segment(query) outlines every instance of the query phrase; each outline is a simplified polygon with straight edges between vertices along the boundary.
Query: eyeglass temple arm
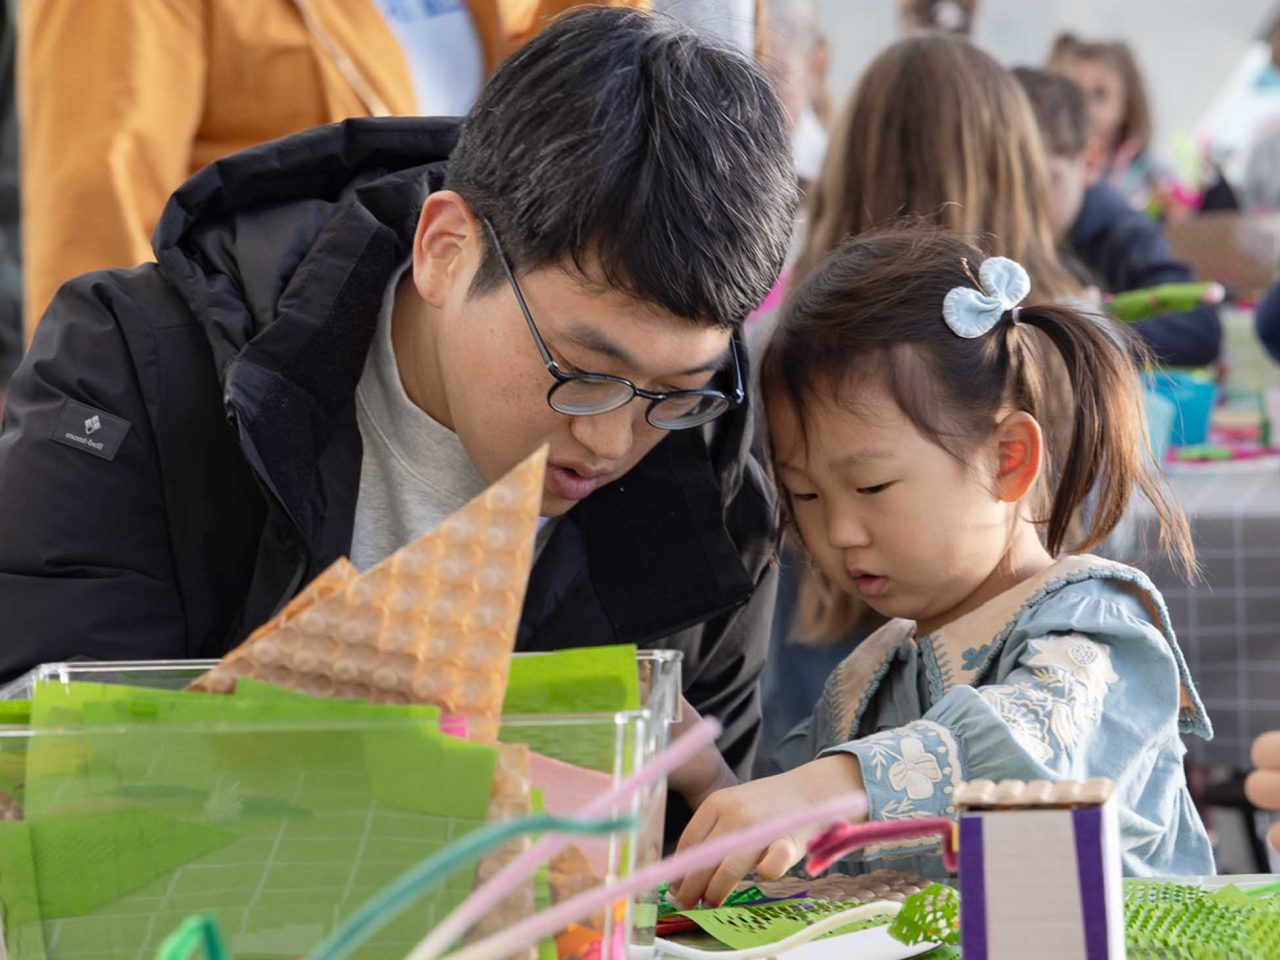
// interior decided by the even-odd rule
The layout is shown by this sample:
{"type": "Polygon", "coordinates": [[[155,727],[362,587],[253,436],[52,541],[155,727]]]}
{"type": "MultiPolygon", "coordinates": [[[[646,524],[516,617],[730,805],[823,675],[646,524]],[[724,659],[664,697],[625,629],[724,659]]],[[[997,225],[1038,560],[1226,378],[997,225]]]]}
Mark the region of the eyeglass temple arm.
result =
{"type": "Polygon", "coordinates": [[[558,365],[550,354],[537,328],[503,247],[491,222],[487,217],[482,216],[478,217],[484,224],[496,251],[501,266],[528,326],[544,365],[549,369],[558,369],[558,365]]]}

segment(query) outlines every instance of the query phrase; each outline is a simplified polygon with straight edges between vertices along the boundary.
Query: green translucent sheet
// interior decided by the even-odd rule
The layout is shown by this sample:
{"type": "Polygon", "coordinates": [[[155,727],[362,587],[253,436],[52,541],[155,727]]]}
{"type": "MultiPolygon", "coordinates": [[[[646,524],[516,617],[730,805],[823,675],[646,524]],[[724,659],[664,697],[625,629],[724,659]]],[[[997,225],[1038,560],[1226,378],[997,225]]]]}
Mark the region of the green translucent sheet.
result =
{"type": "MultiPolygon", "coordinates": [[[[574,648],[548,653],[513,658],[503,710],[504,715],[521,715],[607,713],[637,710],[641,705],[635,646],[617,645],[604,647],[574,648]]],[[[532,749],[549,757],[597,771],[613,772],[619,753],[616,730],[594,724],[570,737],[550,726],[504,729],[499,735],[504,741],[525,743],[532,749]]]]}
{"type": "MultiPolygon", "coordinates": [[[[17,960],[146,958],[193,913],[212,916],[236,959],[300,957],[355,908],[415,863],[484,823],[496,764],[496,750],[440,734],[435,709],[320,700],[249,683],[232,697],[86,684],[39,686],[32,704],[33,735],[0,742],[0,770],[23,765],[25,821],[0,824],[0,890],[9,955],[17,960]]],[[[472,888],[472,872],[466,869],[376,935],[356,956],[366,958],[403,955],[435,920],[458,903],[472,888]]]]}
{"type": "Polygon", "coordinates": [[[542,654],[512,658],[503,714],[511,715],[558,713],[611,712],[634,710],[641,707],[635,645],[610,646],[568,649],[542,654]]]}

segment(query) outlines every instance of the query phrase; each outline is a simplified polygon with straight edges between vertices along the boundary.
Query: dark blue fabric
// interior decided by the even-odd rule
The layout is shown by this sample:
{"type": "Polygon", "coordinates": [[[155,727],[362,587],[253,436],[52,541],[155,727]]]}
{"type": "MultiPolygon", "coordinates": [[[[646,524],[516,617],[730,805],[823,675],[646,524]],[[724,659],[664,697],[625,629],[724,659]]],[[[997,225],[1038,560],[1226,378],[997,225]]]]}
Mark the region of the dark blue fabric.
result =
{"type": "MultiPolygon", "coordinates": [[[[1108,184],[1101,182],[1089,188],[1069,237],[1070,249],[1109,294],[1194,280],[1192,269],[1174,257],[1157,223],[1145,214],[1131,208],[1123,196],[1108,184]]],[[[1170,366],[1203,366],[1215,361],[1220,351],[1222,332],[1217,307],[1202,305],[1188,311],[1159,314],[1138,322],[1134,328],[1159,361],[1170,366]]]]}

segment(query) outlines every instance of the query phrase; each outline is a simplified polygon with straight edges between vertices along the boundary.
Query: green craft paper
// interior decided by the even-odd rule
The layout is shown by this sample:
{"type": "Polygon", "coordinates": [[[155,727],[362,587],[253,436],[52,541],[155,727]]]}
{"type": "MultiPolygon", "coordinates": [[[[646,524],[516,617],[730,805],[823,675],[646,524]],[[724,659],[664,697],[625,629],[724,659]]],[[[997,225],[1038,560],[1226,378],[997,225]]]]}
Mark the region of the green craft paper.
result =
{"type": "MultiPolygon", "coordinates": [[[[309,720],[336,723],[334,737],[359,737],[371,791],[378,800],[416,813],[445,818],[484,819],[498,756],[493,748],[441,734],[438,730],[438,708],[414,705],[378,705],[357,701],[331,701],[311,696],[273,693],[260,697],[254,694],[229,698],[215,695],[178,694],[173,702],[159,700],[141,704],[87,703],[84,709],[87,724],[138,722],[140,712],[162,727],[167,723],[205,723],[214,721],[294,725],[294,729],[255,730],[237,738],[226,734],[208,741],[221,757],[212,757],[188,744],[173,760],[182,767],[164,782],[209,784],[210,770],[231,767],[239,773],[242,790],[274,782],[281,753],[290,753],[295,761],[320,763],[333,746],[329,739],[307,732],[309,720]],[[351,732],[341,728],[344,721],[353,724],[351,732]]],[[[111,760],[127,781],[154,761],[155,751],[141,751],[115,737],[99,741],[114,748],[111,760]]]]}
{"type": "Polygon", "coordinates": [[[30,723],[31,711],[31,700],[13,700],[11,701],[0,701],[0,725],[26,725],[30,723]]]}
{"type": "MultiPolygon", "coordinates": [[[[714,909],[684,911],[680,915],[692,920],[706,933],[733,950],[751,950],[781,941],[806,929],[818,920],[859,905],[833,901],[800,899],[780,901],[760,906],[731,906],[714,909]]],[[[889,917],[852,922],[824,935],[822,939],[887,925],[889,917]]]]}
{"type": "Polygon", "coordinates": [[[633,645],[609,646],[567,649],[548,653],[512,658],[506,695],[503,706],[503,714],[586,713],[606,713],[639,709],[640,699],[636,649],[633,645]]]}
{"type": "Polygon", "coordinates": [[[373,791],[380,800],[406,810],[433,816],[484,820],[492,792],[492,782],[497,763],[497,749],[435,732],[394,729],[386,731],[370,731],[363,734],[366,764],[373,791]],[[423,758],[417,762],[405,762],[415,756],[423,758]]]}
{"type": "MultiPolygon", "coordinates": [[[[669,899],[670,887],[668,883],[663,882],[659,885],[656,903],[650,905],[655,912],[654,919],[660,919],[682,912],[679,907],[673,904],[669,899]]],[[[736,906],[766,899],[765,895],[757,886],[752,886],[733,891],[726,899],[722,906],[736,906]]]]}
{"type": "Polygon", "coordinates": [[[0,822],[0,903],[3,903],[4,939],[8,957],[12,960],[45,960],[46,954],[40,915],[34,856],[31,848],[30,827],[26,822],[0,822]]]}
{"type": "MultiPolygon", "coordinates": [[[[69,919],[46,910],[44,932],[61,960],[144,956],[193,912],[215,915],[237,958],[299,957],[376,892],[423,858],[485,822],[497,750],[440,734],[435,708],[322,700],[289,691],[255,690],[252,683],[236,697],[75,684],[38,692],[35,714],[50,728],[71,726],[69,730],[37,735],[33,752],[40,825],[53,839],[33,848],[37,876],[50,878],[41,891],[54,910],[80,910],[69,919]],[[141,866],[165,871],[147,880],[136,855],[114,856],[123,845],[146,851],[148,843],[120,836],[119,822],[131,819],[172,830],[167,863],[142,857],[141,866]],[[108,853],[75,842],[74,823],[87,817],[117,824],[108,853]],[[77,855],[113,865],[106,880],[130,889],[110,902],[111,888],[91,870],[81,870],[77,855]],[[224,845],[203,853],[195,835],[228,838],[224,845]]],[[[399,955],[470,892],[475,874],[466,869],[385,928],[354,960],[399,955]]],[[[45,956],[41,947],[30,950],[30,960],[45,956]]]]}
{"type": "Polygon", "coordinates": [[[381,717],[398,716],[438,721],[440,710],[436,706],[413,704],[376,704],[356,699],[339,699],[319,698],[312,695],[251,678],[239,678],[232,699],[300,703],[322,704],[325,708],[344,715],[381,717]]]}
{"type": "Polygon", "coordinates": [[[285,711],[298,704],[302,710],[381,720],[391,718],[418,719],[423,727],[414,730],[399,723],[386,730],[367,730],[363,732],[366,759],[375,797],[399,807],[432,816],[468,818],[487,808],[497,753],[490,748],[438,733],[439,708],[425,705],[371,704],[364,701],[323,699],[249,678],[238,679],[234,698],[262,704],[282,704],[285,711]],[[438,772],[446,768],[451,772],[443,783],[438,772]],[[419,756],[418,763],[405,763],[407,757],[419,756]]]}
{"type": "Polygon", "coordinates": [[[43,818],[29,822],[31,845],[35,860],[41,917],[45,919],[81,915],[112,902],[181,866],[233,841],[235,834],[204,823],[174,820],[146,810],[127,810],[111,813],[43,818]]]}
{"type": "MultiPolygon", "coordinates": [[[[533,888],[536,912],[548,910],[552,905],[549,864],[545,862],[538,866],[533,875],[533,888]]],[[[537,949],[538,960],[558,960],[558,954],[554,938],[549,937],[540,940],[537,949]]],[[[533,788],[530,792],[530,814],[546,813],[544,796],[542,791],[533,788]]]]}
{"type": "MultiPolygon", "coordinates": [[[[503,709],[504,716],[575,715],[594,714],[607,715],[640,708],[639,681],[635,648],[627,645],[591,648],[577,648],[512,659],[509,682],[503,709]]],[[[524,724],[500,729],[499,738],[505,742],[522,743],[545,756],[595,770],[613,773],[617,764],[618,728],[610,721],[565,726],[549,719],[545,725],[524,724]]],[[[625,765],[633,758],[624,756],[625,765]]]]}

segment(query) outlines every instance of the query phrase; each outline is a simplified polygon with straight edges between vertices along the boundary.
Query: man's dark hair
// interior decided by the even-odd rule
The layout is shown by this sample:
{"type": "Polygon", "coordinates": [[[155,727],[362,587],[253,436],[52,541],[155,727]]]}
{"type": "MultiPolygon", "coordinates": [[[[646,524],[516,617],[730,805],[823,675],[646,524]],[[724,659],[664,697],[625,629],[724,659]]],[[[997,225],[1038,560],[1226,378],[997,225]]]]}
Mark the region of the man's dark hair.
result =
{"type": "Polygon", "coordinates": [[[1028,67],[1018,67],[1012,71],[1027,95],[1036,118],[1047,151],[1052,155],[1076,157],[1085,149],[1089,135],[1089,120],[1084,93],[1076,83],[1062,75],[1028,67]]]}
{"type": "MultiPolygon", "coordinates": [[[[588,8],[563,15],[499,67],[468,116],[448,166],[446,188],[457,191],[477,215],[489,218],[516,270],[568,262],[617,289],[700,325],[738,325],[764,298],[779,274],[788,246],[797,194],[789,135],[781,106],[764,75],[738,53],[714,46],[659,16],[616,8],[588,8]]],[[[483,293],[504,281],[494,251],[488,245],[471,290],[483,293]]]]}

